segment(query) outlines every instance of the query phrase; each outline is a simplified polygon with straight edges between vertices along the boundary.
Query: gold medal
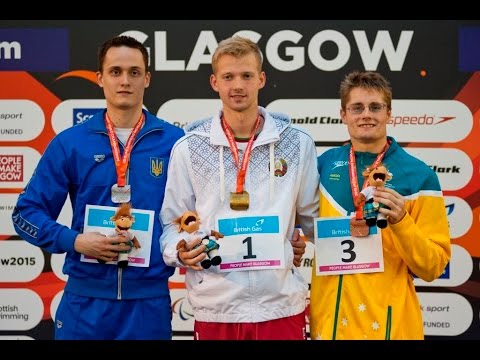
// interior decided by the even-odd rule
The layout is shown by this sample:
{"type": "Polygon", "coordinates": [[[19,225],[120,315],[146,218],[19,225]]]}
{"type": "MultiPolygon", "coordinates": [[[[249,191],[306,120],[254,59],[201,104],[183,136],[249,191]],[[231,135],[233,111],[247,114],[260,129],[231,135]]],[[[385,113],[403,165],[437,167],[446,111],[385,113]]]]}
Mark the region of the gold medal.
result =
{"type": "Polygon", "coordinates": [[[356,219],[354,216],[350,221],[350,235],[353,237],[365,237],[369,235],[369,227],[364,219],[356,219]]]}
{"type": "Polygon", "coordinates": [[[240,193],[232,192],[230,194],[230,206],[232,210],[247,210],[249,207],[249,195],[247,191],[244,191],[240,193]]]}

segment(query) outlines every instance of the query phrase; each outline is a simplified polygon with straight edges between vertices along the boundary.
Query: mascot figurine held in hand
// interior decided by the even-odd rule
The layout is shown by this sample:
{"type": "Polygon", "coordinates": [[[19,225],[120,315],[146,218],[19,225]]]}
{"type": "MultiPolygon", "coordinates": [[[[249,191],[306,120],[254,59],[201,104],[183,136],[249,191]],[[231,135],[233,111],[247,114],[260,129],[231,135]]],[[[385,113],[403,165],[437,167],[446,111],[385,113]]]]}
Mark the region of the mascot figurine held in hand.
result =
{"type": "Polygon", "coordinates": [[[128,249],[119,252],[118,259],[118,267],[124,268],[128,266],[128,257],[131,250],[134,246],[137,250],[141,247],[139,241],[135,236],[130,230],[132,226],[135,221],[135,217],[131,213],[131,205],[128,203],[124,203],[120,205],[115,214],[111,219],[115,224],[115,234],[117,235],[126,237],[129,241],[125,245],[128,249]]]}
{"type": "MultiPolygon", "coordinates": [[[[202,240],[199,244],[194,247],[195,248],[201,245],[205,245],[205,252],[207,256],[200,264],[204,269],[208,269],[212,265],[216,266],[220,264],[222,260],[218,253],[219,245],[216,240],[224,237],[224,235],[214,230],[209,231],[205,229],[200,229],[200,220],[197,213],[192,211],[185,211],[182,216],[174,221],[178,224],[179,232],[185,231],[190,234],[188,240],[194,237],[200,236],[202,240]],[[213,236],[215,240],[211,238],[213,236]]],[[[183,247],[186,247],[186,240],[182,240],[177,245],[177,250],[183,247]]]]}
{"type": "Polygon", "coordinates": [[[355,206],[360,206],[363,202],[363,217],[369,227],[377,225],[381,230],[387,226],[387,220],[384,214],[377,211],[382,207],[386,206],[373,200],[373,194],[377,187],[384,187],[387,181],[391,180],[392,176],[388,171],[386,167],[380,164],[377,168],[367,168],[362,174],[369,185],[363,189],[355,201],[355,206]]]}

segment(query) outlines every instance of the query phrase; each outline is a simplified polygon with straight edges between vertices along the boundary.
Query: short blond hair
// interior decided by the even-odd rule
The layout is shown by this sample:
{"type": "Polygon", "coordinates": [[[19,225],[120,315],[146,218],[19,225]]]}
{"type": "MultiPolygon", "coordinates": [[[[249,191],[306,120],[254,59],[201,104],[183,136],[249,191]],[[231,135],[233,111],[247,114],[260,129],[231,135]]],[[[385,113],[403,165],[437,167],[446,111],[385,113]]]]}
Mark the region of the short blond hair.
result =
{"type": "Polygon", "coordinates": [[[224,55],[230,55],[236,58],[240,58],[252,53],[254,54],[257,61],[259,73],[262,69],[263,57],[261,51],[257,44],[250,39],[239,36],[234,36],[229,38],[228,38],[221,41],[215,51],[212,58],[212,70],[214,74],[216,73],[218,61],[224,55]]]}

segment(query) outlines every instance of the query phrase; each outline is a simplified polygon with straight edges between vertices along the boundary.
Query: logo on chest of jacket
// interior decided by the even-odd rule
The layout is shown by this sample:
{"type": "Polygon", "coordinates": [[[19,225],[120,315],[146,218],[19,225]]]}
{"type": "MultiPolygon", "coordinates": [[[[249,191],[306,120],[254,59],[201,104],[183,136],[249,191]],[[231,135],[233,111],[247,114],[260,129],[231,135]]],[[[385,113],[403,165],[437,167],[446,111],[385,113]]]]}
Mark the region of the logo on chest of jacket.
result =
{"type": "Polygon", "coordinates": [[[105,160],[105,154],[94,154],[93,156],[95,161],[98,163],[99,163],[105,160]]]}
{"type": "Polygon", "coordinates": [[[154,177],[160,177],[163,173],[164,161],[162,158],[154,157],[150,157],[150,174],[154,177]]]}
{"type": "Polygon", "coordinates": [[[285,160],[282,158],[275,160],[274,167],[275,167],[274,172],[274,176],[278,177],[282,177],[286,174],[288,170],[288,166],[286,160],[285,160]]]}

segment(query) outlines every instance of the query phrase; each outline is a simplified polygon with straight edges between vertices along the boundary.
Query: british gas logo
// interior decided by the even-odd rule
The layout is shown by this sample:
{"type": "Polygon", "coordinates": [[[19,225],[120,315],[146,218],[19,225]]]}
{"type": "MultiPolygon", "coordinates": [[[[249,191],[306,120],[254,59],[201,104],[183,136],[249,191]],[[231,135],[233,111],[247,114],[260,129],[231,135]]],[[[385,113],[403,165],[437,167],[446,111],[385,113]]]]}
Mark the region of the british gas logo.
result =
{"type": "Polygon", "coordinates": [[[219,231],[226,236],[250,234],[267,234],[278,233],[280,228],[278,216],[246,216],[237,218],[221,219],[218,220],[219,227],[219,231]]]}

